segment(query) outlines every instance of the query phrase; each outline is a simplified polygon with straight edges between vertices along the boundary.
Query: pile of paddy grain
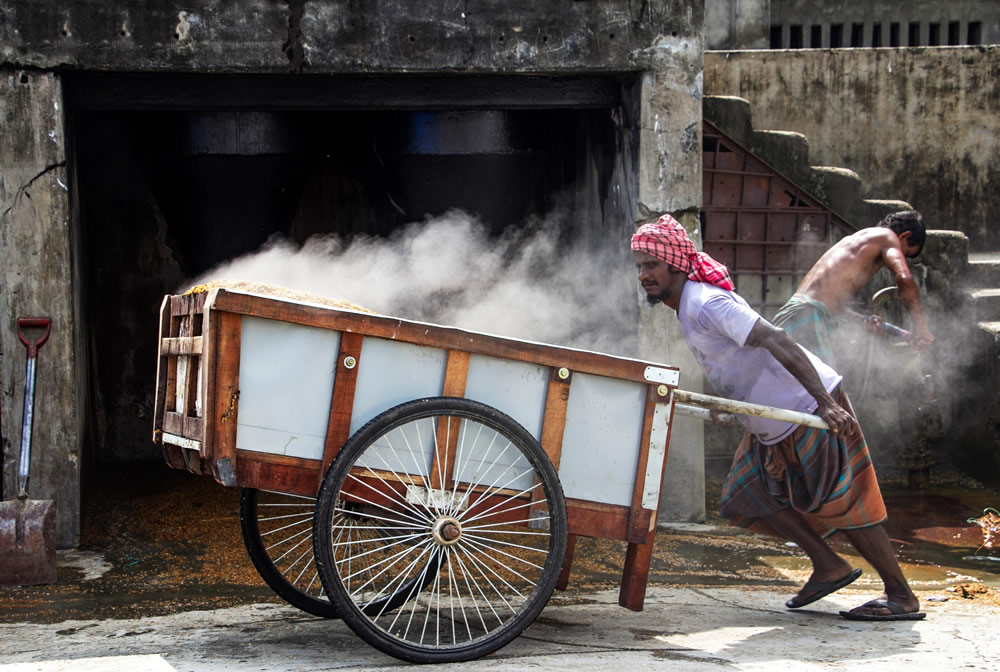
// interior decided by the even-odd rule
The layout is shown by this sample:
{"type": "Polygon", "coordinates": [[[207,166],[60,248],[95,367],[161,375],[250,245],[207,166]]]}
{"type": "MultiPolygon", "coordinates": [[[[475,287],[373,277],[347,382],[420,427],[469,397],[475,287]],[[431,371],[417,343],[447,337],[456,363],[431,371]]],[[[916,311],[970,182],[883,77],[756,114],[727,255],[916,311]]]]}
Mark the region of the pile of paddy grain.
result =
{"type": "Polygon", "coordinates": [[[215,279],[192,287],[184,292],[185,295],[207,292],[216,288],[221,288],[301,302],[327,306],[333,308],[376,314],[376,312],[344,299],[331,297],[259,282],[236,280],[215,279]]]}

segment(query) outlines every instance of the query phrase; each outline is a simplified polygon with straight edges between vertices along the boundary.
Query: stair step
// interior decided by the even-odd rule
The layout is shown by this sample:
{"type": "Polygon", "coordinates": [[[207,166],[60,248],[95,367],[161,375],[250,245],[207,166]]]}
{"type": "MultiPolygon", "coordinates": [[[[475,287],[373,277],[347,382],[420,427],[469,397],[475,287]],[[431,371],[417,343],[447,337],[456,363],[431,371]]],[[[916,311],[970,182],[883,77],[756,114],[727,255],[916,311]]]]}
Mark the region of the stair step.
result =
{"type": "Polygon", "coordinates": [[[703,117],[720,131],[816,199],[824,207],[828,208],[850,225],[859,228],[876,225],[886,214],[912,208],[907,202],[868,200],[862,198],[862,179],[857,173],[846,168],[821,166],[813,166],[809,163],[808,138],[800,133],[783,130],[755,130],[752,121],[752,107],[746,99],[733,96],[708,96],[703,97],[703,117]]]}
{"type": "Polygon", "coordinates": [[[806,136],[796,132],[773,130],[760,130],[755,133],[755,141],[767,146],[768,159],[772,164],[781,165],[806,165],[808,160],[808,142],[806,136]]]}
{"type": "Polygon", "coordinates": [[[822,193],[817,195],[828,203],[842,203],[861,204],[861,177],[855,172],[847,168],[824,166],[813,166],[812,170],[816,180],[816,186],[822,193]]]}
{"type": "Polygon", "coordinates": [[[991,287],[1000,286],[1000,253],[995,252],[977,253],[970,253],[969,257],[968,280],[976,286],[985,287],[991,287]]]}
{"type": "Polygon", "coordinates": [[[1000,320],[1000,288],[995,289],[980,289],[972,291],[969,294],[974,303],[977,322],[989,322],[1000,320]]]}
{"type": "Polygon", "coordinates": [[[866,226],[875,225],[888,215],[900,211],[912,209],[911,205],[905,201],[884,199],[864,199],[862,202],[865,207],[865,218],[862,223],[862,226],[866,226]]]}

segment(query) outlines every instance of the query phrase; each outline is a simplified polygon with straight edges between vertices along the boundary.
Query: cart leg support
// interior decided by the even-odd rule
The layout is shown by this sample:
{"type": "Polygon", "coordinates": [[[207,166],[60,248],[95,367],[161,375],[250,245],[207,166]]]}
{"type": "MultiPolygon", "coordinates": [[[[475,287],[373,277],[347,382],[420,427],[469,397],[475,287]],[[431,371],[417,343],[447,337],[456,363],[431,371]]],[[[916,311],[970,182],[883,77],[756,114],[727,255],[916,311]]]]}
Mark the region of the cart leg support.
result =
{"type": "Polygon", "coordinates": [[[555,586],[559,590],[565,590],[568,585],[570,572],[577,539],[577,535],[569,534],[567,538],[566,550],[561,570],[555,586]]]}
{"type": "Polygon", "coordinates": [[[634,611],[642,611],[652,554],[655,532],[651,531],[647,535],[645,543],[628,543],[622,580],[620,588],[619,605],[634,611]]]}

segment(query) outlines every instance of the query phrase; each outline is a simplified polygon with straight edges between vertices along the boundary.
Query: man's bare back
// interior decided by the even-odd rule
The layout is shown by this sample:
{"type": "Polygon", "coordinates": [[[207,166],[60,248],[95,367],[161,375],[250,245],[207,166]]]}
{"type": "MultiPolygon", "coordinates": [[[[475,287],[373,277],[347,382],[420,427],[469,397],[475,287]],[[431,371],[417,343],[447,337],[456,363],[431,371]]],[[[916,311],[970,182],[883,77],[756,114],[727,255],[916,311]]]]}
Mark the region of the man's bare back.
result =
{"type": "Polygon", "coordinates": [[[840,312],[848,301],[871,280],[875,273],[885,265],[883,257],[884,251],[894,249],[902,258],[902,251],[896,234],[883,226],[863,229],[842,239],[821,256],[801,282],[796,293],[806,295],[823,303],[833,313],[840,312]]]}
{"type": "Polygon", "coordinates": [[[850,299],[869,282],[878,270],[885,266],[893,274],[902,300],[913,322],[912,345],[921,350],[933,342],[922,308],[918,287],[905,260],[919,253],[921,247],[910,243],[908,232],[898,234],[883,225],[860,230],[842,239],[821,256],[802,280],[796,292],[821,302],[834,314],[841,312],[850,299]]]}

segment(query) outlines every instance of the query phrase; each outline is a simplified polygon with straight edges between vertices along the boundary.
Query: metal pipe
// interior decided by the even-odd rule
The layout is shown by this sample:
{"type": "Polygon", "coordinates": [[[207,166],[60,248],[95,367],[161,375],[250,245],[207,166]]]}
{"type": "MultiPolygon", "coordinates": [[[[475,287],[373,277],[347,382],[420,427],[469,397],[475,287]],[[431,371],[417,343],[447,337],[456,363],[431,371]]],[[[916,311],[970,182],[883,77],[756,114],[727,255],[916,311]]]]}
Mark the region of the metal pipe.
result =
{"type": "Polygon", "coordinates": [[[714,420],[709,409],[678,402],[674,406],[674,413],[696,418],[705,421],[710,421],[725,425],[729,425],[736,421],[735,415],[727,412],[719,412],[714,420]]]}
{"type": "MultiPolygon", "coordinates": [[[[711,409],[728,413],[756,416],[773,420],[815,427],[821,429],[829,429],[829,427],[819,416],[762,405],[716,397],[677,389],[673,393],[675,401],[685,406],[683,413],[695,415],[697,413],[687,413],[687,409],[693,406],[702,409],[711,409]]],[[[704,419],[712,419],[710,414],[705,418],[703,412],[698,415],[704,419]]]]}

